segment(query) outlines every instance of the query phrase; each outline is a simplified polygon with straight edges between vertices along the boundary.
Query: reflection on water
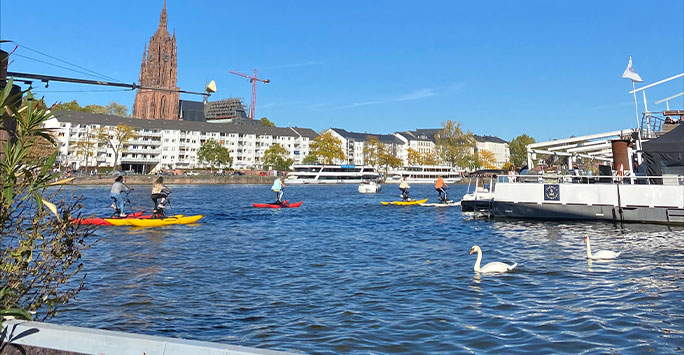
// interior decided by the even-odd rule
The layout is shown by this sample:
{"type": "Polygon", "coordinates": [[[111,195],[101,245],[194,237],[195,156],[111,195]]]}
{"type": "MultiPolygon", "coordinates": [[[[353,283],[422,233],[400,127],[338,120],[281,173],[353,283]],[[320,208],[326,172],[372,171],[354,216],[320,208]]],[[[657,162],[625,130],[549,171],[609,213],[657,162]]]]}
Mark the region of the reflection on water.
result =
{"type": "MultiPolygon", "coordinates": [[[[254,209],[250,203],[270,201],[273,195],[268,186],[174,186],[174,213],[207,215],[199,225],[155,228],[107,227],[97,231],[102,240],[85,255],[86,288],[53,322],[308,353],[454,353],[466,352],[597,353],[673,353],[684,346],[683,261],[684,228],[657,225],[489,220],[462,215],[458,208],[433,208],[417,206],[383,206],[378,202],[398,199],[395,185],[386,185],[378,195],[359,195],[355,186],[288,186],[285,198],[305,203],[298,209],[254,209]],[[492,275],[474,273],[475,256],[467,254],[475,243],[485,250],[484,260],[518,262],[515,272],[492,275]],[[623,252],[615,261],[599,262],[586,259],[585,233],[598,248],[623,252]]],[[[98,215],[108,213],[108,187],[80,187],[86,207],[98,215]]],[[[432,185],[413,185],[412,196],[434,198],[432,185]]],[[[149,198],[146,186],[135,189],[133,199],[146,202],[149,198]]],[[[453,186],[449,196],[461,196],[466,187],[453,186]]]]}

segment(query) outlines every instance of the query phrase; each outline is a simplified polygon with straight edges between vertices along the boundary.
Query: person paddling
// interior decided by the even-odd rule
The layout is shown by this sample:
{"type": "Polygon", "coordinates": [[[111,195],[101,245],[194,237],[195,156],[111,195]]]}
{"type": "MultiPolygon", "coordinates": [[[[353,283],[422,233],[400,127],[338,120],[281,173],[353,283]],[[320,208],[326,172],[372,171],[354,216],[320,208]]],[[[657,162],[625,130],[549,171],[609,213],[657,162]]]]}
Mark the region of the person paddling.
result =
{"type": "Polygon", "coordinates": [[[410,186],[407,181],[407,177],[404,177],[401,182],[399,186],[399,188],[401,192],[401,196],[403,201],[408,201],[410,200],[409,196],[409,192],[410,186]]]}
{"type": "Polygon", "coordinates": [[[448,186],[444,181],[442,177],[443,176],[439,176],[435,184],[435,189],[438,193],[438,200],[446,203],[447,199],[447,194],[445,188],[448,188],[448,186]]]}
{"type": "Polygon", "coordinates": [[[282,181],[282,177],[277,177],[274,181],[271,189],[276,193],[276,204],[282,204],[281,200],[284,193],[283,192],[284,187],[285,189],[285,185],[282,181]]]}
{"type": "Polygon", "coordinates": [[[124,201],[121,195],[121,191],[132,191],[133,189],[124,184],[123,180],[123,176],[118,176],[115,180],[114,184],[113,184],[110,192],[110,196],[115,200],[116,206],[120,217],[126,217],[126,215],[123,211],[124,207],[124,201]]]}

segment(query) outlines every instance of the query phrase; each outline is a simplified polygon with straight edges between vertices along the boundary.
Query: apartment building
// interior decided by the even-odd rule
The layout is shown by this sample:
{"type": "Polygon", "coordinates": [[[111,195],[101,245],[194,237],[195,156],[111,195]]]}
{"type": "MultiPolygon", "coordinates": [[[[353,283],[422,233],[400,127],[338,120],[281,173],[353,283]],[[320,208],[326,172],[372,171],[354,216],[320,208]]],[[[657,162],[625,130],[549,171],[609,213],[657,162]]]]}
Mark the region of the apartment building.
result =
{"type": "Polygon", "coordinates": [[[339,128],[330,128],[322,133],[328,133],[328,132],[341,141],[341,145],[345,155],[345,161],[337,162],[344,164],[365,165],[365,159],[363,151],[366,142],[370,136],[376,137],[380,142],[386,145],[389,145],[394,155],[400,158],[407,155],[406,148],[402,141],[394,135],[388,134],[379,134],[352,132],[339,128]]]}
{"type": "Polygon", "coordinates": [[[309,152],[309,142],[319,135],[311,129],[295,127],[270,127],[243,125],[228,123],[212,123],[177,120],[145,120],[73,111],[58,111],[53,114],[53,118],[46,123],[46,127],[53,129],[59,144],[59,161],[75,168],[83,166],[111,167],[115,164],[114,149],[106,143],[98,141],[95,133],[102,128],[111,129],[121,124],[133,127],[138,137],[127,142],[118,154],[118,161],[124,170],[147,172],[163,169],[185,169],[208,167],[197,159],[197,154],[205,141],[214,139],[222,146],[228,148],[233,159],[233,169],[261,169],[264,151],[277,142],[289,152],[289,157],[299,164],[309,152]]]}
{"type": "Polygon", "coordinates": [[[507,142],[500,138],[493,136],[487,136],[473,135],[476,140],[476,150],[479,151],[486,150],[493,153],[495,161],[494,165],[495,165],[497,169],[501,169],[510,159],[510,152],[509,147],[507,142]]]}

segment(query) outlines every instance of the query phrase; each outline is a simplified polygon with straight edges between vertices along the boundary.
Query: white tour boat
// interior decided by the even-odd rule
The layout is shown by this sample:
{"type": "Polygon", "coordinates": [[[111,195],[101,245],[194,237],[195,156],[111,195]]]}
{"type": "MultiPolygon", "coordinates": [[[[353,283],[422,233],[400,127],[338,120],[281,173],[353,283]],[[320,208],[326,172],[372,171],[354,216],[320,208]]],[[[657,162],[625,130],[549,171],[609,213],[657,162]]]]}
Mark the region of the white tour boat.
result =
{"type": "Polygon", "coordinates": [[[396,169],[389,170],[385,183],[400,183],[405,176],[409,184],[427,184],[434,183],[440,175],[448,185],[461,181],[463,177],[463,172],[452,167],[437,165],[416,165],[412,166],[406,166],[396,169]]]}
{"type": "Polygon", "coordinates": [[[359,184],[367,180],[378,180],[381,176],[373,167],[364,165],[332,165],[310,164],[297,164],[292,166],[293,171],[287,174],[284,182],[291,185],[302,184],[359,184]]]}

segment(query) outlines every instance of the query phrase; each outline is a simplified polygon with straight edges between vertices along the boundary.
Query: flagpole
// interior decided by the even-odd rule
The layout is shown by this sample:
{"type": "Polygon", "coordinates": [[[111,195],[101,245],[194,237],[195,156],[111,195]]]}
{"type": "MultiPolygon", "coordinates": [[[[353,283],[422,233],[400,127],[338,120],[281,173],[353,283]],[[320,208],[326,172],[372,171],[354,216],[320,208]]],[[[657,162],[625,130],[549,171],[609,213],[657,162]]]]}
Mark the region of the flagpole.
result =
{"type": "Polygon", "coordinates": [[[639,120],[638,109],[638,105],[636,95],[635,83],[634,80],[630,80],[632,81],[633,89],[633,94],[635,106],[635,115],[637,126],[638,139],[636,143],[638,164],[641,165],[642,161],[641,142],[641,130],[639,120]]]}

